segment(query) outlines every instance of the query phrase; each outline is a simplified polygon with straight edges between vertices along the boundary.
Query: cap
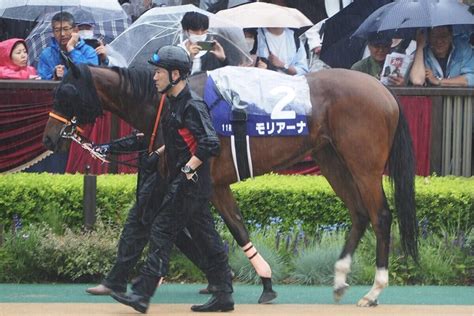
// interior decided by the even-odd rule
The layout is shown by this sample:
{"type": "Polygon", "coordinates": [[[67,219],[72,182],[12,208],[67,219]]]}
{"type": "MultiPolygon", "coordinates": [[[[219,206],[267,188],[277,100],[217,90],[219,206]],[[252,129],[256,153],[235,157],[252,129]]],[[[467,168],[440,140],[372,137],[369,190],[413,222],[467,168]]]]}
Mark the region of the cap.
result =
{"type": "Polygon", "coordinates": [[[368,43],[371,45],[376,45],[391,46],[392,42],[392,39],[380,33],[371,33],[368,38],[368,43]]]}

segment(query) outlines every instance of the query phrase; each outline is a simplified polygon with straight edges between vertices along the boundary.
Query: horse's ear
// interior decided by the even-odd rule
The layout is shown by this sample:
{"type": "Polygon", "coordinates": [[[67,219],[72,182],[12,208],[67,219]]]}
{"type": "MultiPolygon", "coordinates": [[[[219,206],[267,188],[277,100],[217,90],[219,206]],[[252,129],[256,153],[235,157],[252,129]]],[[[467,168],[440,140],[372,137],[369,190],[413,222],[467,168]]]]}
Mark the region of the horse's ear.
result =
{"type": "Polygon", "coordinates": [[[70,68],[71,70],[74,78],[77,79],[79,79],[80,75],[80,71],[78,67],[72,62],[71,61],[70,68]]]}
{"type": "Polygon", "coordinates": [[[60,53],[63,60],[64,58],[65,63],[67,64],[67,68],[69,68],[72,72],[74,78],[78,79],[80,76],[80,71],[79,69],[74,63],[69,56],[67,56],[61,49],[60,53]]]}

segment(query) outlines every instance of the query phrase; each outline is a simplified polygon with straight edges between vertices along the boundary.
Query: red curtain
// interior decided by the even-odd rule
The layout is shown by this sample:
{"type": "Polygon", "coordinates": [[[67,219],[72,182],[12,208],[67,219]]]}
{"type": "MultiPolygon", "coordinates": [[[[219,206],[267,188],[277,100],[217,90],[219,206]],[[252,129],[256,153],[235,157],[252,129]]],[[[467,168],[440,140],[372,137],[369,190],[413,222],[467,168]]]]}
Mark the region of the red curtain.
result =
{"type": "Polygon", "coordinates": [[[0,172],[17,170],[25,168],[39,159],[48,151],[42,144],[42,136],[51,106],[51,90],[31,90],[15,89],[13,90],[0,90],[0,172]]]}
{"type": "Polygon", "coordinates": [[[400,100],[403,112],[407,120],[410,132],[412,137],[414,150],[416,161],[416,175],[429,176],[430,170],[431,120],[432,102],[431,98],[422,96],[401,96],[400,100]]]}
{"type": "MultiPolygon", "coordinates": [[[[47,150],[42,143],[42,136],[52,105],[52,90],[38,90],[14,89],[12,90],[0,90],[0,172],[22,170],[44,158],[47,154],[47,150]]],[[[94,158],[87,152],[74,143],[71,147],[66,169],[68,173],[84,172],[87,165],[91,166],[90,173],[95,174],[108,173],[109,166],[94,158]]],[[[110,141],[111,114],[107,112],[104,116],[98,119],[96,124],[85,127],[85,135],[95,143],[102,143],[110,141]]],[[[119,120],[118,137],[131,133],[131,127],[123,121],[119,120]]],[[[134,173],[137,169],[118,164],[118,173],[134,173]]],[[[135,155],[126,155],[117,159],[127,161],[131,159],[130,163],[136,164],[135,155]]]]}
{"type": "MultiPolygon", "coordinates": [[[[94,158],[77,144],[76,143],[72,143],[66,168],[66,173],[85,173],[87,165],[90,167],[89,172],[91,174],[104,174],[109,172],[109,164],[103,163],[99,160],[94,158]]],[[[84,126],[84,135],[95,144],[107,143],[111,141],[110,133],[111,127],[111,112],[104,112],[103,116],[97,119],[94,125],[90,125],[84,126]]],[[[119,137],[127,135],[131,133],[132,129],[128,124],[121,120],[120,119],[119,128],[119,137]]],[[[136,172],[136,168],[132,168],[128,166],[118,163],[118,173],[132,173],[136,172]]],[[[134,158],[138,155],[135,154],[131,155],[126,155],[116,158],[121,161],[127,161],[132,164],[136,164],[136,160],[134,158]]]]}

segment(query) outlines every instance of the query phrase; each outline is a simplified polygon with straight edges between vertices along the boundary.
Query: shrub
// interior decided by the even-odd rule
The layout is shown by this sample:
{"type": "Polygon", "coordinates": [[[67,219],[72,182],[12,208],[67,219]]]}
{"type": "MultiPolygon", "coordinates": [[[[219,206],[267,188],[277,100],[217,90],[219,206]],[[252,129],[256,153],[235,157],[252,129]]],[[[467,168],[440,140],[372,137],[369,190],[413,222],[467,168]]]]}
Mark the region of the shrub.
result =
{"type": "MultiPolygon", "coordinates": [[[[341,200],[335,195],[325,178],[316,176],[286,176],[269,174],[235,184],[232,188],[244,216],[250,227],[257,226],[264,227],[277,226],[281,232],[288,232],[300,226],[309,235],[316,234],[319,225],[333,225],[339,223],[350,223],[349,214],[341,200]]],[[[53,227],[60,227],[64,224],[71,228],[79,228],[82,224],[82,175],[23,174],[19,173],[0,176],[0,222],[9,227],[13,214],[18,213],[26,224],[46,221],[53,227]]],[[[446,177],[416,178],[416,198],[418,219],[426,223],[426,230],[442,234],[441,227],[465,231],[474,226],[474,178],[446,177]]],[[[97,177],[97,204],[98,216],[104,222],[111,222],[121,226],[135,196],[136,175],[103,175],[97,177]]],[[[388,184],[384,183],[388,193],[388,184]]]]}
{"type": "Polygon", "coordinates": [[[294,269],[290,276],[291,282],[299,284],[312,285],[332,285],[334,277],[334,265],[338,258],[344,244],[345,238],[343,233],[339,232],[335,233],[324,233],[320,241],[313,242],[311,246],[301,251],[299,255],[294,260],[294,269]]]}

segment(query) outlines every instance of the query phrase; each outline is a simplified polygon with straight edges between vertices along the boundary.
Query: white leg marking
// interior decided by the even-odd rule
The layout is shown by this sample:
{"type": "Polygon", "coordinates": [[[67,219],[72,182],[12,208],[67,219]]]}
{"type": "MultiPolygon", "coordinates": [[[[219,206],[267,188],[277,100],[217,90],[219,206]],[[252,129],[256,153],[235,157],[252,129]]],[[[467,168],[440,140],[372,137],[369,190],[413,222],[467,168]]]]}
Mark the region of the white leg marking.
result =
{"type": "Polygon", "coordinates": [[[257,274],[261,277],[267,278],[271,278],[272,273],[271,269],[269,265],[264,259],[257,251],[255,247],[253,246],[251,242],[249,242],[249,243],[242,247],[241,247],[244,252],[249,259],[251,263],[256,271],[257,274]]]}
{"type": "Polygon", "coordinates": [[[338,260],[335,264],[335,270],[334,289],[337,289],[335,290],[346,287],[349,285],[346,282],[347,276],[348,274],[351,270],[351,264],[352,260],[351,255],[347,255],[343,258],[338,260]]]}
{"type": "Polygon", "coordinates": [[[380,294],[384,288],[388,286],[388,281],[389,279],[388,274],[388,270],[385,268],[377,268],[375,276],[375,278],[373,286],[369,292],[359,301],[358,305],[361,306],[370,306],[374,304],[377,300],[380,294]]]}

